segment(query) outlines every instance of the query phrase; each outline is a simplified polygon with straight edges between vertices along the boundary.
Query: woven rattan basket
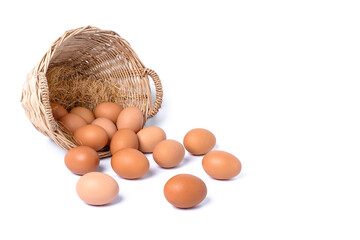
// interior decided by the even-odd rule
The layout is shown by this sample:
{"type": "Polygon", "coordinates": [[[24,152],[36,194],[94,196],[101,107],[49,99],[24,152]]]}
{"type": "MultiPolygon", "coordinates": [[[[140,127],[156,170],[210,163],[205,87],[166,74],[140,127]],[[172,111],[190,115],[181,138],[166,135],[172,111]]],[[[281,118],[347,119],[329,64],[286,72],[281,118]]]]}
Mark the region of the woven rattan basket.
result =
{"type": "MultiPolygon", "coordinates": [[[[76,106],[82,106],[93,110],[99,103],[107,101],[115,102],[124,107],[136,106],[142,110],[145,120],[154,116],[161,106],[163,93],[160,79],[154,71],[145,67],[131,47],[128,42],[112,31],[107,31],[89,26],[68,31],[54,42],[39,63],[28,76],[23,88],[21,101],[27,116],[37,130],[54,140],[56,144],[67,150],[78,145],[70,134],[53,117],[50,102],[57,102],[69,110],[76,106]],[[155,82],[156,98],[152,105],[151,92],[149,77],[155,82]]],[[[107,148],[99,152],[100,157],[106,157],[111,155],[107,148]]]]}

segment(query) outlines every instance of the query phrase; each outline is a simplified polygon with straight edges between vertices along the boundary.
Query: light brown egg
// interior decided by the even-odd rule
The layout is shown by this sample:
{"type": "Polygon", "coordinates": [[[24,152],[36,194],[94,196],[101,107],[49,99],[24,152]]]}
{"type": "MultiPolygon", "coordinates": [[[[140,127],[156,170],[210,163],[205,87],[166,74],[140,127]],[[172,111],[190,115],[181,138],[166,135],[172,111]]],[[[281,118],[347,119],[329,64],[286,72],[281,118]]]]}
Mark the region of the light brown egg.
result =
{"type": "Polygon", "coordinates": [[[69,132],[73,134],[77,129],[87,124],[85,120],[81,117],[75,114],[71,113],[68,114],[64,116],[59,120],[62,124],[69,132]]]}
{"type": "Polygon", "coordinates": [[[212,149],[213,149],[216,143],[216,139],[213,133],[212,133],[208,130],[200,128],[195,128],[197,129],[193,129],[186,134],[183,141],[185,147],[187,151],[194,155],[201,155],[205,154],[211,150],[212,149]]]}
{"type": "Polygon", "coordinates": [[[138,149],[138,138],[136,134],[133,130],[129,129],[119,129],[113,136],[110,145],[110,150],[112,154],[113,154],[122,149],[127,148],[131,148],[138,149]]]}
{"type": "Polygon", "coordinates": [[[70,112],[71,113],[79,115],[81,117],[89,124],[95,119],[95,117],[92,111],[84,107],[77,107],[73,108],[70,112]]]}
{"type": "Polygon", "coordinates": [[[58,120],[64,116],[68,114],[68,112],[64,107],[59,104],[52,102],[50,104],[52,109],[52,113],[55,120],[58,120]]]}
{"type": "Polygon", "coordinates": [[[127,128],[131,129],[135,132],[137,133],[142,127],[144,122],[144,118],[142,113],[141,110],[136,107],[130,107],[123,109],[120,113],[117,120],[117,128],[120,129],[127,128]]]}
{"type": "Polygon", "coordinates": [[[139,151],[135,149],[131,148],[127,148],[119,151],[114,154],[111,159],[111,165],[114,171],[121,177],[127,179],[136,179],[141,177],[145,175],[149,168],[149,162],[145,155],[139,151]]]}
{"type": "Polygon", "coordinates": [[[108,141],[108,136],[106,132],[103,128],[96,125],[90,124],[79,128],[75,131],[74,136],[74,137],[79,144],[84,146],[88,146],[98,151],[105,147],[108,141]]]}
{"type": "Polygon", "coordinates": [[[177,166],[183,159],[185,155],[185,150],[182,144],[177,141],[167,139],[169,140],[164,140],[157,144],[153,152],[153,156],[154,160],[160,167],[167,168],[171,168],[177,166]]]}
{"type": "Polygon", "coordinates": [[[110,176],[106,174],[99,172],[90,172],[82,176],[78,181],[76,185],[76,191],[79,197],[86,203],[90,205],[104,205],[111,202],[115,199],[119,192],[119,187],[117,182],[110,176]]]}
{"type": "Polygon", "coordinates": [[[139,149],[141,152],[148,153],[152,153],[156,145],[157,144],[162,141],[166,139],[166,135],[163,129],[160,128],[155,126],[152,126],[141,129],[137,134],[139,141],[139,149]]]}
{"type": "Polygon", "coordinates": [[[109,139],[108,144],[110,144],[110,142],[114,134],[116,133],[117,129],[114,123],[110,120],[106,118],[96,118],[92,123],[92,124],[97,125],[101,127],[105,130],[107,134],[109,139]]]}
{"type": "Polygon", "coordinates": [[[106,118],[110,119],[113,123],[116,123],[118,116],[123,109],[121,106],[115,103],[111,102],[104,102],[100,104],[95,107],[94,112],[96,118],[106,118]]]}
{"type": "Polygon", "coordinates": [[[81,175],[94,171],[98,168],[100,159],[98,154],[97,153],[94,149],[87,146],[79,146],[71,149],[66,153],[65,158],[65,163],[67,168],[72,172],[76,174],[81,175]]]}
{"type": "Polygon", "coordinates": [[[242,167],[241,163],[238,158],[237,158],[233,155],[227,152],[223,151],[212,151],[205,155],[202,161],[202,165],[206,173],[213,178],[223,180],[232,178],[238,175],[241,171],[242,167]]]}
{"type": "Polygon", "coordinates": [[[204,200],[207,194],[207,188],[204,182],[199,178],[195,176],[188,174],[180,174],[173,177],[168,180],[164,187],[164,194],[167,201],[176,207],[181,208],[189,208],[193,207],[197,205],[204,200]]]}

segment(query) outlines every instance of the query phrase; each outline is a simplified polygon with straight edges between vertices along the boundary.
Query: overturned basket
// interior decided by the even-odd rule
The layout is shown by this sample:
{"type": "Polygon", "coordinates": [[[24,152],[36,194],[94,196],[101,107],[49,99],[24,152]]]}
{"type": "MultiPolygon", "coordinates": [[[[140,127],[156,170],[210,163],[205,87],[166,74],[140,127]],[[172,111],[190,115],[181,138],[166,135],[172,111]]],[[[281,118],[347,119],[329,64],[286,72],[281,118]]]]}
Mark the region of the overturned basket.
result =
{"type": "MultiPolygon", "coordinates": [[[[68,31],[53,43],[48,51],[29,75],[23,87],[21,102],[27,116],[38,131],[53,139],[57,145],[67,150],[78,145],[72,136],[53,117],[50,102],[57,102],[69,110],[76,106],[82,106],[93,110],[99,103],[108,101],[117,103],[124,107],[135,106],[141,109],[145,120],[154,116],[162,105],[162,87],[158,75],[152,70],[146,68],[126,41],[113,31],[105,31],[91,26],[68,31]],[[149,80],[149,76],[154,80],[156,92],[156,98],[152,106],[151,92],[149,80]]],[[[106,157],[112,155],[107,148],[99,152],[100,157],[106,157]]]]}

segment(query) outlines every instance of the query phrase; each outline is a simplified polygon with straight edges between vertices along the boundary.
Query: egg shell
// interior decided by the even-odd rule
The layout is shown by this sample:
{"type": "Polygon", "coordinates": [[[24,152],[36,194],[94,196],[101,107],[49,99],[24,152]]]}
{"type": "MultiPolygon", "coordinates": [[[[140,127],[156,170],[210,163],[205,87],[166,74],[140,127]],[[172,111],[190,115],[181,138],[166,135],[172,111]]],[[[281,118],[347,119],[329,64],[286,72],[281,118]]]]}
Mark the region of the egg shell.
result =
{"type": "Polygon", "coordinates": [[[136,107],[129,107],[124,109],[120,112],[120,113],[117,120],[117,128],[119,129],[128,128],[132,130],[137,133],[142,127],[144,122],[144,118],[142,113],[140,109],[136,107]]]}
{"type": "Polygon", "coordinates": [[[106,118],[110,120],[114,123],[116,123],[118,116],[123,109],[121,106],[115,103],[111,102],[103,102],[96,106],[95,110],[94,108],[94,113],[96,118],[106,118]]]}
{"type": "Polygon", "coordinates": [[[52,109],[52,113],[55,120],[59,120],[60,119],[64,116],[68,114],[68,112],[64,107],[57,103],[51,102],[50,105],[52,109]]]}
{"type": "Polygon", "coordinates": [[[169,140],[164,140],[157,144],[153,152],[153,158],[156,163],[161,167],[166,168],[171,168],[177,166],[183,159],[185,155],[185,150],[182,144],[177,141],[168,139],[169,140]]]}
{"type": "Polygon", "coordinates": [[[138,138],[136,134],[133,130],[129,129],[119,129],[113,136],[110,145],[110,150],[112,154],[113,154],[122,149],[129,148],[139,149],[138,148],[138,138]]]}
{"type": "Polygon", "coordinates": [[[164,194],[167,201],[176,207],[181,208],[190,208],[195,206],[202,202],[205,198],[207,194],[207,188],[204,182],[199,178],[193,175],[187,174],[180,174],[173,177],[168,180],[164,187],[164,194]]]}
{"type": "Polygon", "coordinates": [[[117,129],[114,123],[110,120],[106,118],[96,118],[92,123],[92,124],[97,125],[101,127],[105,130],[107,134],[109,139],[108,144],[110,144],[110,142],[113,136],[117,131],[117,129]]]}
{"type": "Polygon", "coordinates": [[[69,132],[73,134],[77,129],[81,127],[86,125],[87,123],[83,118],[75,114],[71,113],[70,113],[66,115],[59,120],[62,124],[69,132]]]}
{"type": "Polygon", "coordinates": [[[131,148],[127,148],[119,151],[114,154],[111,159],[111,165],[114,171],[121,177],[127,179],[136,179],[141,177],[145,175],[149,169],[149,162],[145,155],[139,151],[135,149],[131,148]]]}
{"type": "Polygon", "coordinates": [[[117,182],[110,176],[106,174],[99,172],[90,172],[82,176],[78,181],[76,185],[76,191],[79,197],[86,203],[90,205],[104,205],[109,203],[115,199],[119,192],[119,187],[117,182]]]}
{"type": "Polygon", "coordinates": [[[203,155],[210,151],[212,149],[213,149],[216,143],[216,139],[214,134],[209,131],[209,130],[201,128],[197,128],[189,131],[185,136],[183,142],[186,149],[189,152],[193,155],[203,155]]]}
{"type": "Polygon", "coordinates": [[[227,152],[223,151],[217,151],[219,150],[215,151],[212,151],[208,153],[203,157],[202,164],[203,168],[207,174],[213,178],[221,180],[224,180],[232,178],[236,176],[241,172],[242,166],[240,160],[233,155],[227,152]]]}
{"type": "Polygon", "coordinates": [[[137,134],[139,141],[139,150],[144,153],[152,153],[156,145],[160,142],[166,139],[166,135],[163,129],[160,128],[155,126],[152,126],[141,129],[137,134]]]}
{"type": "Polygon", "coordinates": [[[87,146],[79,146],[71,149],[66,153],[65,158],[65,163],[67,168],[72,172],[79,175],[83,175],[89,172],[93,172],[94,171],[98,168],[100,159],[98,154],[97,153],[94,149],[87,146]]]}
{"type": "Polygon", "coordinates": [[[95,117],[92,111],[84,107],[77,107],[73,108],[70,112],[71,113],[79,115],[81,117],[89,124],[95,119],[95,117]]]}
{"type": "Polygon", "coordinates": [[[103,128],[93,124],[89,124],[84,126],[77,129],[74,134],[74,137],[79,144],[84,146],[88,146],[96,150],[96,151],[100,150],[105,147],[108,142],[108,136],[106,132],[103,128]]]}

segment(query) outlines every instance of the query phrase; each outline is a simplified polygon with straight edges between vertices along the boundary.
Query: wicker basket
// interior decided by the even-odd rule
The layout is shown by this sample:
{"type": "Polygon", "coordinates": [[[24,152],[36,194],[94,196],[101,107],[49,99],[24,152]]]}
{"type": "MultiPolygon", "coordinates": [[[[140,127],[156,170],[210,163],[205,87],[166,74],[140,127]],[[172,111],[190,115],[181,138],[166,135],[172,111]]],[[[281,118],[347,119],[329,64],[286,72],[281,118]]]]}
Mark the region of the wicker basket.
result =
{"type": "MultiPolygon", "coordinates": [[[[113,31],[107,31],[89,26],[68,31],[53,43],[38,65],[29,74],[23,88],[21,101],[27,116],[37,130],[54,140],[56,144],[67,150],[78,145],[72,136],[53,117],[50,102],[54,101],[62,105],[68,110],[76,106],[83,106],[93,110],[99,103],[107,101],[115,102],[124,107],[136,106],[142,110],[145,120],[154,116],[161,106],[163,93],[160,79],[154,71],[145,67],[128,43],[113,31]],[[155,83],[156,98],[152,106],[151,92],[149,81],[149,75],[155,83]]],[[[111,155],[107,148],[99,152],[100,157],[107,157],[111,155]]]]}

